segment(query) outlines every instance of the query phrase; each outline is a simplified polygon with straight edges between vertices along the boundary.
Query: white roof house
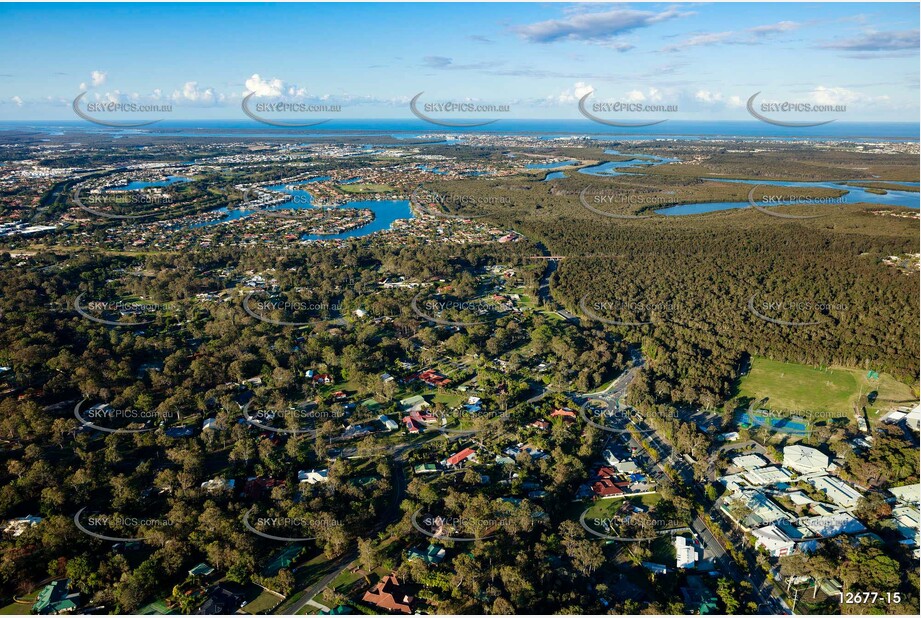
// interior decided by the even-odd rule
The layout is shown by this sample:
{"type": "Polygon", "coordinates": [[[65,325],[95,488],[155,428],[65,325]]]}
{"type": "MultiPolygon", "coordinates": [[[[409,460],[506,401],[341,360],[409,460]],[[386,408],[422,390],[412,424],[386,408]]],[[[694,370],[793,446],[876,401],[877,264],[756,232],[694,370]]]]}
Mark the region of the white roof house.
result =
{"type": "Polygon", "coordinates": [[[905,424],[915,431],[919,431],[919,425],[921,425],[921,403],[914,408],[908,414],[905,418],[905,424]]]}
{"type": "Polygon", "coordinates": [[[676,536],[674,539],[674,545],[676,553],[676,568],[693,568],[697,559],[697,549],[685,536],[676,536]]]}
{"type": "Polygon", "coordinates": [[[919,520],[921,520],[921,515],[916,507],[902,505],[893,509],[892,515],[892,519],[896,529],[903,538],[902,543],[911,546],[919,546],[919,520]]]}
{"type": "Polygon", "coordinates": [[[792,478],[792,474],[787,470],[778,466],[769,466],[748,471],[742,475],[752,486],[764,486],[790,482],[792,478]]]}
{"type": "Polygon", "coordinates": [[[28,516],[8,520],[2,532],[9,534],[14,537],[19,537],[29,528],[39,524],[42,520],[42,517],[27,515],[28,516]]]}
{"type": "Polygon", "coordinates": [[[392,431],[399,428],[398,424],[387,416],[382,414],[377,418],[385,427],[388,431],[392,431]]]}
{"type": "Polygon", "coordinates": [[[790,468],[804,474],[819,472],[826,470],[829,465],[829,457],[820,451],[816,449],[799,445],[785,446],[783,450],[784,459],[783,463],[784,467],[790,468]]]}
{"type": "Polygon", "coordinates": [[[828,538],[836,536],[840,534],[851,534],[865,531],[866,529],[861,522],[849,514],[843,513],[819,517],[811,517],[802,519],[799,523],[805,526],[819,537],[828,538]]]}
{"type": "Polygon", "coordinates": [[[310,470],[303,470],[298,472],[298,479],[300,483],[307,483],[312,485],[315,484],[328,481],[328,469],[314,469],[310,470]]]}
{"type": "Polygon", "coordinates": [[[772,524],[752,531],[755,541],[756,548],[763,547],[768,551],[771,556],[777,557],[789,555],[795,552],[795,542],[779,528],[772,524]]]}
{"type": "Polygon", "coordinates": [[[908,485],[896,487],[892,487],[888,490],[892,495],[896,497],[898,501],[908,504],[919,504],[921,501],[921,484],[915,484],[911,485],[908,485]]]}
{"type": "Polygon", "coordinates": [[[746,470],[750,470],[763,467],[768,464],[768,461],[756,454],[748,454],[735,457],[732,460],[733,464],[738,467],[746,470]]]}
{"type": "Polygon", "coordinates": [[[810,484],[820,491],[824,492],[832,502],[841,507],[846,508],[851,508],[856,506],[862,495],[855,489],[837,477],[825,476],[809,479],[810,484]]]}

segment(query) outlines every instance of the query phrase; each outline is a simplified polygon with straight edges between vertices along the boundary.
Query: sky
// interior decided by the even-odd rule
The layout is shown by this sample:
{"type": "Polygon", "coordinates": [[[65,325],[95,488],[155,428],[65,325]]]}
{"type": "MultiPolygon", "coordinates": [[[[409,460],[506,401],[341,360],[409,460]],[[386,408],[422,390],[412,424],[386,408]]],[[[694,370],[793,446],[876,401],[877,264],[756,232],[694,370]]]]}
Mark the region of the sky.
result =
{"type": "MultiPolygon", "coordinates": [[[[71,102],[84,91],[80,104],[107,101],[158,106],[158,113],[116,113],[109,118],[246,119],[240,103],[250,93],[249,110],[267,101],[340,106],[336,118],[411,118],[410,99],[424,91],[417,105],[449,102],[508,107],[492,113],[428,113],[438,118],[580,118],[578,104],[583,95],[597,116],[622,118],[625,112],[591,106],[615,102],[665,107],[654,113],[631,111],[632,117],[686,120],[751,120],[745,102],[758,91],[757,104],[788,102],[846,106],[823,116],[848,121],[919,121],[919,3],[698,3],[288,4],[0,4],[0,120],[77,120],[71,102]]],[[[301,108],[302,115],[265,113],[273,118],[319,118],[322,114],[301,108]]],[[[803,116],[777,113],[775,117],[794,120],[803,116]]]]}

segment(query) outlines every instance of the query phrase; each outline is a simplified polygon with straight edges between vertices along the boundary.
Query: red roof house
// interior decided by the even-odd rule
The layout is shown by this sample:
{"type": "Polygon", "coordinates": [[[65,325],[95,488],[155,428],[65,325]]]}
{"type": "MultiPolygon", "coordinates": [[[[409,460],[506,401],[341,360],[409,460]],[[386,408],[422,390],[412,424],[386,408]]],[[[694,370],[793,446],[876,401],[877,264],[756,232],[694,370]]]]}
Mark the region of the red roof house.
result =
{"type": "Polygon", "coordinates": [[[475,451],[470,448],[466,448],[461,451],[450,457],[446,461],[447,466],[455,466],[468,459],[475,455],[475,451]]]}
{"type": "Polygon", "coordinates": [[[592,486],[592,491],[598,496],[603,498],[606,497],[617,496],[624,493],[622,489],[615,484],[616,483],[607,477],[596,482],[592,486]]]}
{"type": "Polygon", "coordinates": [[[362,600],[379,608],[394,612],[398,612],[406,614],[411,614],[412,610],[411,606],[415,598],[408,595],[398,580],[396,574],[392,574],[385,577],[378,582],[375,587],[365,593],[362,600]]]}

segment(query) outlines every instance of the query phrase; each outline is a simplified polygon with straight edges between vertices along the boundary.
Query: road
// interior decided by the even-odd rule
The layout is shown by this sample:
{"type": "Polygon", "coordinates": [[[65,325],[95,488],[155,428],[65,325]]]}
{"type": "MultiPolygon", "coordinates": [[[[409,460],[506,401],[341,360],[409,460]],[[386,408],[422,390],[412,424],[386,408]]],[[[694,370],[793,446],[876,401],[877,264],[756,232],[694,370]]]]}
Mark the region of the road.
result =
{"type": "MultiPolygon", "coordinates": [[[[371,531],[369,537],[382,530],[400,517],[400,505],[404,497],[407,483],[405,474],[404,457],[405,453],[415,447],[408,444],[397,444],[391,450],[393,455],[392,480],[394,489],[390,503],[383,513],[380,521],[371,531]]],[[[311,599],[320,593],[358,558],[357,549],[352,549],[332,562],[332,569],[318,581],[304,589],[303,594],[296,603],[291,606],[287,606],[283,603],[276,609],[275,614],[294,615],[301,611],[311,599]]]]}

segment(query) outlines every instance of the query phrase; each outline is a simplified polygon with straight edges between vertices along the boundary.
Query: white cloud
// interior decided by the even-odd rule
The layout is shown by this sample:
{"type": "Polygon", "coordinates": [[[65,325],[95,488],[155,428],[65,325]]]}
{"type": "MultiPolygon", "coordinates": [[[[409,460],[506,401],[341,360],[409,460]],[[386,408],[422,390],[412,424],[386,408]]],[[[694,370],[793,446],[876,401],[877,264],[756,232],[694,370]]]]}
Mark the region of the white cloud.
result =
{"type": "Polygon", "coordinates": [[[818,86],[810,92],[809,97],[812,102],[819,105],[847,105],[857,103],[876,103],[889,101],[889,95],[871,96],[845,88],[837,87],[832,87],[818,86]]]}
{"type": "Polygon", "coordinates": [[[245,81],[246,91],[243,96],[253,92],[258,97],[276,97],[284,95],[291,97],[304,97],[308,94],[306,88],[301,88],[294,84],[289,84],[278,78],[266,79],[261,78],[259,74],[254,74],[245,81]]]}
{"type": "Polygon", "coordinates": [[[93,70],[91,76],[92,87],[97,87],[103,85],[106,81],[107,76],[107,72],[95,70],[93,70]]]}
{"type": "Polygon", "coordinates": [[[552,96],[547,98],[548,102],[554,102],[562,104],[568,104],[573,103],[579,100],[584,96],[594,90],[592,86],[584,82],[575,82],[573,88],[565,90],[555,97],[552,96]]]}
{"type": "Polygon", "coordinates": [[[23,105],[23,99],[17,95],[18,96],[15,96],[11,97],[11,101],[18,107],[22,107],[23,105]]]}
{"type": "Polygon", "coordinates": [[[719,92],[712,92],[708,90],[702,90],[697,91],[693,97],[698,101],[706,103],[715,103],[723,101],[723,94],[719,92]]]}
{"type": "Polygon", "coordinates": [[[200,88],[197,82],[193,81],[189,81],[184,84],[182,90],[174,91],[171,96],[171,100],[183,103],[190,103],[207,106],[223,103],[225,96],[220,93],[216,93],[212,87],[200,88]]]}

